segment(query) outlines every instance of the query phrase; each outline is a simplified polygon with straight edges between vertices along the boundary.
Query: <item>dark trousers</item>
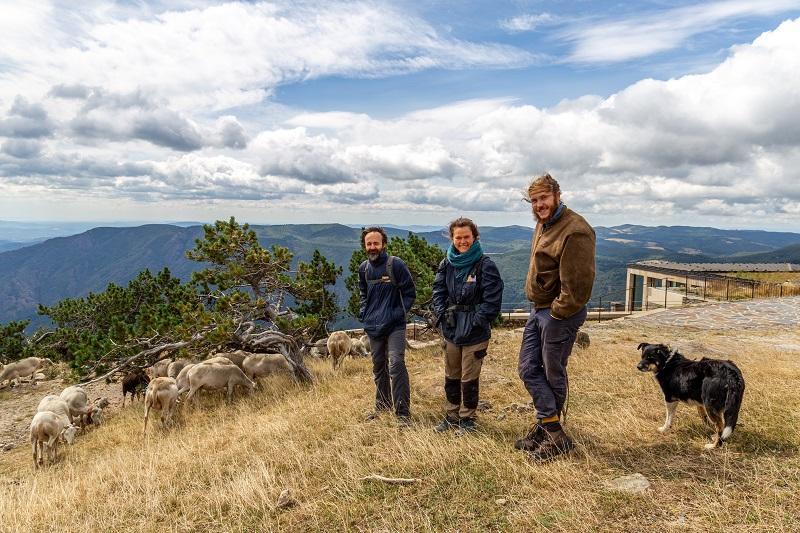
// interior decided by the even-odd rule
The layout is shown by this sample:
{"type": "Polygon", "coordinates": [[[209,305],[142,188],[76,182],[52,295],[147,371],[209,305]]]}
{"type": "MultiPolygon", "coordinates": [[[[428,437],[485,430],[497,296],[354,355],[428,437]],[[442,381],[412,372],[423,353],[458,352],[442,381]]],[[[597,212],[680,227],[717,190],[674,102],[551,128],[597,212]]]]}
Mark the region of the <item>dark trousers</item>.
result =
{"type": "Polygon", "coordinates": [[[531,313],[524,330],[519,357],[518,373],[533,400],[539,418],[547,418],[561,413],[566,399],[568,386],[567,373],[567,363],[579,329],[586,319],[587,311],[585,307],[575,315],[565,320],[557,320],[551,316],[549,308],[539,309],[531,313]]]}
{"type": "Polygon", "coordinates": [[[370,344],[372,351],[373,371],[376,388],[376,410],[389,410],[394,406],[396,416],[410,416],[410,392],[409,377],[404,358],[406,342],[405,329],[392,332],[388,336],[378,337],[370,337],[370,344]]]}

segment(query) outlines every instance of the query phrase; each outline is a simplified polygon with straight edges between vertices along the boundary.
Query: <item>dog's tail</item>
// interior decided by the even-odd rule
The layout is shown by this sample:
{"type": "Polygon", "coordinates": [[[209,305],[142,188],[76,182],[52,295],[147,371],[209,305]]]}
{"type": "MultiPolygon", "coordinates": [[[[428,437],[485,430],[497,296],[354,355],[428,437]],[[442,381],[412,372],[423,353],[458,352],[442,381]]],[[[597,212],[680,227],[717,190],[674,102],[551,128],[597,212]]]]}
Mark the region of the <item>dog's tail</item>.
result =
{"type": "Polygon", "coordinates": [[[727,394],[723,412],[725,426],[720,437],[722,441],[730,437],[736,426],[745,388],[745,384],[741,372],[733,363],[729,362],[727,381],[728,381],[727,394]]]}

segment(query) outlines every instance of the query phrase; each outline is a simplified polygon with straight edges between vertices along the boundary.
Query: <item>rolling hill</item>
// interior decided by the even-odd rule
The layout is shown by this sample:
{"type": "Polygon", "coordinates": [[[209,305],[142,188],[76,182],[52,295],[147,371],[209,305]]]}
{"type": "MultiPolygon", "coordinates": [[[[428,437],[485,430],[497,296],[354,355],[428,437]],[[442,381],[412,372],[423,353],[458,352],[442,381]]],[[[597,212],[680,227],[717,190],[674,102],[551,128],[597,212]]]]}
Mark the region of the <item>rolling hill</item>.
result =
{"type": "MultiPolygon", "coordinates": [[[[50,305],[64,298],[77,297],[104,290],[108,283],[125,284],[145,268],[156,271],[166,267],[179,279],[188,280],[191,272],[203,266],[185,258],[185,254],[203,234],[201,226],[184,227],[164,224],[151,224],[134,227],[99,227],[76,235],[55,238],[21,248],[0,253],[0,322],[29,319],[42,323],[35,311],[39,303],[50,305]]],[[[597,227],[597,274],[593,296],[594,305],[600,297],[605,301],[622,299],[626,263],[646,259],[668,259],[677,261],[800,262],[800,234],[759,231],[744,231],[686,227],[651,227],[626,225],[611,228],[597,227]]],[[[308,260],[316,248],[346,271],[352,253],[359,245],[360,229],[338,224],[252,226],[263,246],[282,245],[293,251],[297,260],[308,260]]],[[[532,228],[521,226],[481,227],[481,239],[485,250],[493,256],[505,281],[504,304],[505,308],[524,307],[526,303],[523,287],[528,265],[532,228]]],[[[445,247],[448,242],[443,230],[418,233],[430,242],[445,247]]],[[[348,297],[341,279],[334,288],[342,303],[348,297]]],[[[409,231],[391,227],[386,230],[390,236],[406,236],[409,231]]]]}

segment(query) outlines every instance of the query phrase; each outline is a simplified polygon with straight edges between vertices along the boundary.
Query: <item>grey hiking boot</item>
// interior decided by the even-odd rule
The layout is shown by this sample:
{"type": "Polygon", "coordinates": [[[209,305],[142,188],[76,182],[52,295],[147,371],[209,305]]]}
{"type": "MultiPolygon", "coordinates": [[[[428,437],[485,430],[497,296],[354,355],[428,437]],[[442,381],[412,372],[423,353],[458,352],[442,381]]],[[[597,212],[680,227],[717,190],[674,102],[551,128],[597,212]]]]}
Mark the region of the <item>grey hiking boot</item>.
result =
{"type": "Polygon", "coordinates": [[[562,429],[553,432],[545,431],[546,435],[545,438],[537,449],[531,453],[531,459],[538,461],[546,461],[568,452],[574,448],[574,443],[566,434],[562,429]]]}
{"type": "Polygon", "coordinates": [[[411,428],[412,423],[410,415],[399,415],[396,417],[397,421],[397,425],[398,429],[402,430],[411,428]]]}
{"type": "Polygon", "coordinates": [[[443,433],[448,431],[452,429],[455,429],[459,427],[459,421],[449,419],[449,418],[445,417],[434,427],[434,431],[438,433],[443,433]]]}
{"type": "Polygon", "coordinates": [[[546,430],[537,422],[528,432],[526,435],[516,440],[514,445],[515,449],[532,452],[537,449],[546,438],[546,430]]]}

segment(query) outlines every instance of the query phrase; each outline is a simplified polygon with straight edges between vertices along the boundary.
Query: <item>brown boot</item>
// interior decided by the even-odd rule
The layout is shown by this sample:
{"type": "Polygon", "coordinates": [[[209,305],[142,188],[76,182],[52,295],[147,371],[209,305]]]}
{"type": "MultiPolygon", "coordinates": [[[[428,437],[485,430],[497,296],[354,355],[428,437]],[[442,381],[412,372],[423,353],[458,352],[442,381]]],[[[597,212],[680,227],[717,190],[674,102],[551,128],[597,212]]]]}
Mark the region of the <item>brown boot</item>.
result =
{"type": "Polygon", "coordinates": [[[538,421],[528,432],[526,435],[516,440],[514,445],[515,449],[531,452],[537,449],[546,437],[546,431],[538,421]]]}
{"type": "Polygon", "coordinates": [[[574,444],[562,429],[551,432],[545,430],[545,437],[538,448],[531,453],[531,459],[538,461],[546,461],[568,452],[574,448],[574,444]]]}

